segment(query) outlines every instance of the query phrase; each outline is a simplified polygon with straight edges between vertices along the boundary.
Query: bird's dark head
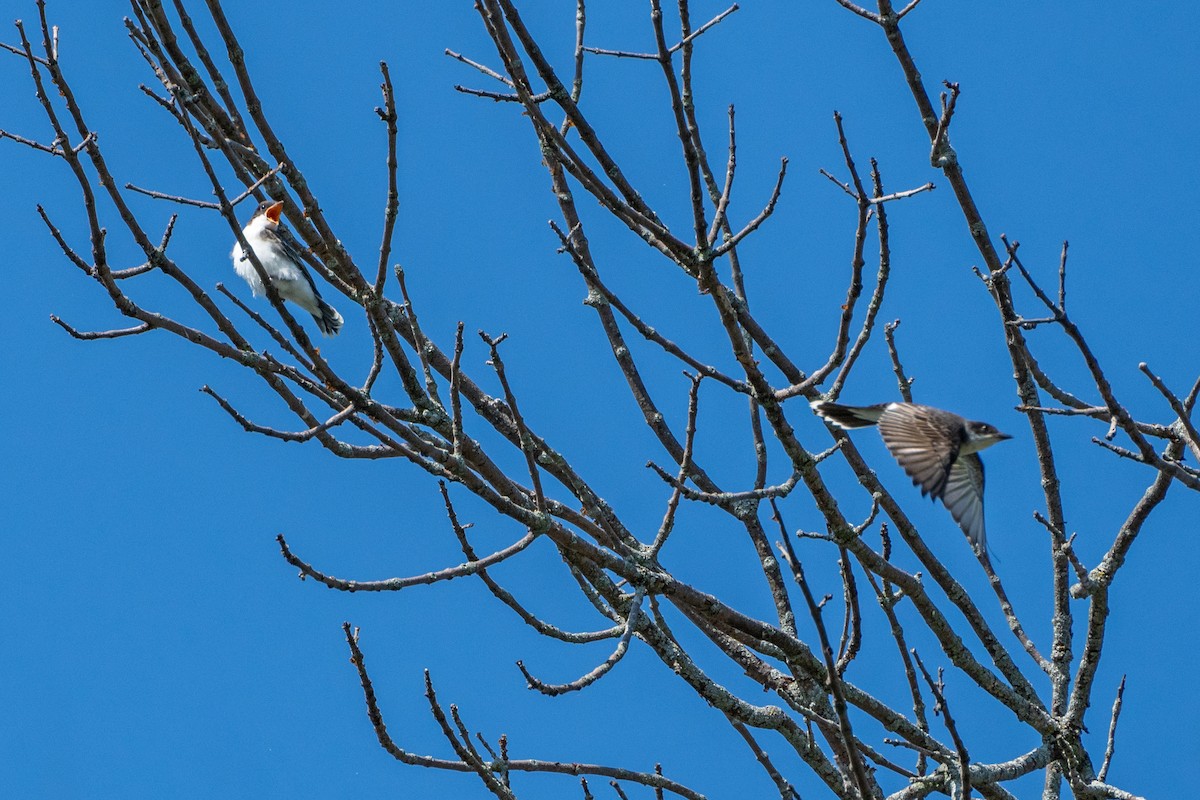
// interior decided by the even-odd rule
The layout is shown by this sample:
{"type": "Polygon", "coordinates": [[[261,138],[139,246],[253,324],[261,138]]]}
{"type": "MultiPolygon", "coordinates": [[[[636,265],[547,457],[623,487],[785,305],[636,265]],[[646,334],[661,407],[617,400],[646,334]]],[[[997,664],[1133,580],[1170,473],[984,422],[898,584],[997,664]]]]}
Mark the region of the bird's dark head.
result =
{"type": "Polygon", "coordinates": [[[984,449],[1000,441],[1013,438],[1009,435],[1001,432],[993,426],[987,423],[976,421],[968,421],[965,426],[967,434],[967,444],[972,452],[984,449]]]}
{"type": "Polygon", "coordinates": [[[283,201],[266,200],[259,204],[254,213],[252,219],[256,217],[263,216],[271,223],[277,225],[284,207],[283,201]]]}

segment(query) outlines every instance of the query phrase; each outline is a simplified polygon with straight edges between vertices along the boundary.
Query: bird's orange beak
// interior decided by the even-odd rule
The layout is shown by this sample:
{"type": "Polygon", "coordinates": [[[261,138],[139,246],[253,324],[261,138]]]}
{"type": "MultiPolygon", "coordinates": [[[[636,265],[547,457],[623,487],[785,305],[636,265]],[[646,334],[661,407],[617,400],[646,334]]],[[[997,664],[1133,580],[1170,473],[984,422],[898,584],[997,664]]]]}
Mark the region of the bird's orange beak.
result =
{"type": "Polygon", "coordinates": [[[266,209],[265,215],[271,222],[278,223],[285,204],[280,200],[266,209]]]}

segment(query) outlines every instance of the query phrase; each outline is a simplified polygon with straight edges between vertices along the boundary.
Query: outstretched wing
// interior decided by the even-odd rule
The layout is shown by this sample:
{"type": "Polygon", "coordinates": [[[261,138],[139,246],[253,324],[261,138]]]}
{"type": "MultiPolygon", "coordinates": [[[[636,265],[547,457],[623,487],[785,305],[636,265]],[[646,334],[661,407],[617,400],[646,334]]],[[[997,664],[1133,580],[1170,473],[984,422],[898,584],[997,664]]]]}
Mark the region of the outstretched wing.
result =
{"type": "Polygon", "coordinates": [[[916,485],[920,486],[923,495],[928,494],[935,498],[942,498],[961,443],[955,434],[958,428],[939,423],[936,409],[918,405],[895,403],[888,406],[879,419],[878,426],[885,445],[916,485]]]}
{"type": "Polygon", "coordinates": [[[978,454],[972,453],[959,457],[949,470],[949,475],[942,497],[943,502],[978,552],[986,553],[986,539],[983,504],[984,474],[983,464],[978,454]]]}

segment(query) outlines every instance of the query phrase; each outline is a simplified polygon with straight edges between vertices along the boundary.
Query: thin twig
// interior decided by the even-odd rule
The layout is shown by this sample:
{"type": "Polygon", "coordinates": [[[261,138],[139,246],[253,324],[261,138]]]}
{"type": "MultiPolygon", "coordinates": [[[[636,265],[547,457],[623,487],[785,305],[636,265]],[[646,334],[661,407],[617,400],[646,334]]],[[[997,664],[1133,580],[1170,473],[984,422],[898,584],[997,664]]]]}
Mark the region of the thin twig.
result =
{"type": "Polygon", "coordinates": [[[481,558],[471,560],[459,565],[412,576],[373,581],[360,581],[340,579],[323,573],[294,555],[281,534],[276,537],[284,559],[300,570],[303,577],[310,577],[331,588],[349,592],[366,591],[398,591],[415,585],[426,585],[476,574],[481,570],[502,562],[520,553],[538,538],[538,534],[529,532],[520,539],[507,547],[481,558]]]}
{"type": "Polygon", "coordinates": [[[549,696],[554,696],[583,689],[593,684],[610,671],[622,660],[628,650],[630,641],[635,629],[645,591],[644,587],[639,587],[630,601],[623,633],[614,650],[605,661],[586,674],[575,680],[562,684],[551,684],[543,682],[529,673],[521,660],[516,662],[519,669],[526,679],[528,687],[549,696]]]}
{"type": "Polygon", "coordinates": [[[962,800],[970,800],[971,791],[970,760],[969,755],[957,729],[944,694],[944,685],[940,668],[938,674],[938,680],[935,682],[921,660],[915,648],[912,655],[935,699],[935,713],[940,712],[944,723],[953,740],[957,754],[958,776],[962,800]]]}
{"type": "Polygon", "coordinates": [[[50,320],[60,326],[74,338],[81,340],[115,339],[139,334],[151,330],[153,326],[148,323],[143,323],[129,328],[101,331],[79,331],[55,315],[51,315],[50,320]]]}
{"type": "Polygon", "coordinates": [[[1097,774],[1097,779],[1101,782],[1105,781],[1115,750],[1115,737],[1117,726],[1123,703],[1123,695],[1127,676],[1123,675],[1117,690],[1112,709],[1108,732],[1105,752],[1102,765],[1097,774]]]}

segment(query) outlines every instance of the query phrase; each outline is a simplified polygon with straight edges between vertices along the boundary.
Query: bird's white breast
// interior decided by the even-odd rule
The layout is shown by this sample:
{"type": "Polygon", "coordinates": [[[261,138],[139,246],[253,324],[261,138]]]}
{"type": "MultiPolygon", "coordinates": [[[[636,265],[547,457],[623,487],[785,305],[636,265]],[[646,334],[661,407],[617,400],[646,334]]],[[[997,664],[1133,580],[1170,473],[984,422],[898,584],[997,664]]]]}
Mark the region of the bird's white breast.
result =
{"type": "MultiPolygon", "coordinates": [[[[236,273],[249,284],[254,296],[260,296],[265,294],[264,288],[259,276],[252,263],[246,255],[240,243],[235,242],[231,252],[231,258],[236,273]]],[[[267,265],[269,248],[262,246],[262,237],[267,221],[265,217],[259,216],[253,219],[244,227],[243,234],[266,271],[270,275],[272,269],[267,265]]]]}
{"type": "MultiPolygon", "coordinates": [[[[282,298],[296,303],[311,313],[319,313],[319,303],[315,292],[300,264],[296,263],[278,243],[273,234],[274,225],[264,216],[256,216],[243,228],[243,234],[267,275],[282,298]]],[[[235,244],[231,256],[235,270],[248,284],[255,296],[265,295],[265,290],[257,272],[249,258],[245,257],[240,244],[235,244]]]]}

